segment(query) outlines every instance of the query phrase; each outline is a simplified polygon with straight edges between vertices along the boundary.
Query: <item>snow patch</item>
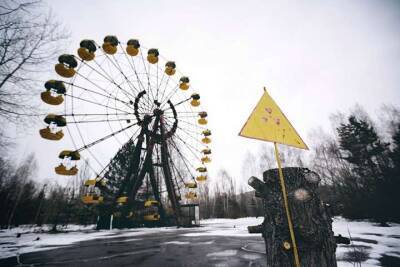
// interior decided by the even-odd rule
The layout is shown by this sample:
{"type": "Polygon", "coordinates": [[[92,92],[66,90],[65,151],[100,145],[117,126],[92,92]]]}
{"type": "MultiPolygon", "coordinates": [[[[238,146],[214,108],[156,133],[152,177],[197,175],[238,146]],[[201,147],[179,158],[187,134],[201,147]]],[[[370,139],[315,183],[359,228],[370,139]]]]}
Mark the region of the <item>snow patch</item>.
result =
{"type": "Polygon", "coordinates": [[[237,250],[225,250],[223,251],[211,253],[209,253],[205,256],[210,257],[224,257],[235,256],[237,254],[237,250]]]}
{"type": "Polygon", "coordinates": [[[111,241],[108,243],[119,243],[128,242],[142,240],[142,239],[135,238],[131,238],[129,239],[125,239],[121,240],[111,241]]]}
{"type": "Polygon", "coordinates": [[[212,241],[200,242],[195,243],[195,245],[209,245],[214,243],[215,242],[213,239],[212,241]]]}
{"type": "Polygon", "coordinates": [[[249,260],[256,260],[261,258],[261,255],[257,254],[244,254],[240,256],[243,258],[249,260]]]}
{"type": "Polygon", "coordinates": [[[400,224],[391,223],[389,227],[381,227],[377,224],[366,221],[353,221],[347,220],[341,217],[335,217],[333,220],[333,230],[336,235],[340,234],[345,237],[351,237],[352,241],[352,245],[347,245],[339,244],[336,253],[337,259],[341,266],[347,266],[345,262],[341,261],[345,256],[345,253],[356,250],[360,250],[369,254],[368,257],[371,258],[361,264],[364,266],[381,266],[378,259],[385,254],[398,257],[398,255],[392,255],[391,252],[396,251],[400,251],[400,240],[393,237],[400,234],[400,224]]]}
{"type": "Polygon", "coordinates": [[[180,245],[187,245],[191,243],[189,242],[175,241],[168,241],[170,242],[165,242],[161,244],[167,245],[169,244],[180,245]]]}
{"type": "Polygon", "coordinates": [[[244,217],[246,218],[232,219],[210,219],[201,221],[201,227],[198,231],[194,231],[191,233],[183,234],[182,236],[190,237],[203,236],[234,236],[241,237],[254,236],[254,234],[249,234],[247,228],[248,226],[261,224],[263,221],[263,217],[253,218],[255,217],[244,217]]]}
{"type": "MultiPolygon", "coordinates": [[[[0,258],[7,258],[27,253],[54,249],[71,245],[75,243],[85,241],[97,239],[105,239],[117,237],[126,237],[144,235],[151,233],[158,233],[176,231],[176,227],[147,228],[127,229],[101,230],[97,231],[93,230],[93,226],[81,226],[73,225],[62,228],[63,232],[54,233],[42,232],[51,228],[45,225],[43,228],[31,227],[26,227],[26,226],[0,231],[0,258]],[[21,233],[21,237],[17,238],[17,233],[21,233]]],[[[113,242],[124,242],[135,241],[135,239],[128,240],[112,241],[113,242]]]]}

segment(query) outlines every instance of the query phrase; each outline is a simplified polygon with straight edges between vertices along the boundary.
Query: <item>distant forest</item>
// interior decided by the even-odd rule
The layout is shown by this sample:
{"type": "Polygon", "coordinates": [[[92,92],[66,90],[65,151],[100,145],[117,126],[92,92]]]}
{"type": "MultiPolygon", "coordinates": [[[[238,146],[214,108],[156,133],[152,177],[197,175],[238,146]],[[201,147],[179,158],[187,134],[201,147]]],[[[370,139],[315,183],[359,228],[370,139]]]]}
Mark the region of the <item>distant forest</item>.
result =
{"type": "MultiPolygon", "coordinates": [[[[393,222],[400,222],[400,213],[397,206],[400,201],[400,195],[398,191],[400,187],[400,112],[398,108],[385,106],[378,112],[379,121],[374,120],[358,105],[350,114],[337,113],[331,116],[332,135],[320,129],[313,130],[309,139],[313,141],[310,152],[281,147],[284,166],[295,166],[306,167],[318,173],[321,177],[320,194],[322,200],[332,206],[334,215],[340,215],[352,219],[370,219],[380,223],[393,222]]],[[[27,156],[19,165],[8,159],[7,150],[13,149],[10,140],[2,137],[3,152],[0,156],[0,223],[1,227],[17,226],[23,224],[52,224],[56,230],[57,225],[74,223],[81,224],[91,224],[96,222],[98,210],[95,206],[87,206],[82,203],[80,197],[84,189],[83,182],[91,177],[86,162],[82,162],[79,175],[71,179],[67,187],[53,182],[45,184],[38,182],[36,171],[36,160],[34,155],[27,156]]],[[[272,147],[265,145],[255,152],[247,152],[242,167],[242,173],[232,175],[222,168],[215,177],[210,177],[209,181],[200,187],[199,198],[201,218],[233,218],[262,215],[262,203],[244,182],[252,175],[262,177],[262,172],[276,166],[272,147]]]]}

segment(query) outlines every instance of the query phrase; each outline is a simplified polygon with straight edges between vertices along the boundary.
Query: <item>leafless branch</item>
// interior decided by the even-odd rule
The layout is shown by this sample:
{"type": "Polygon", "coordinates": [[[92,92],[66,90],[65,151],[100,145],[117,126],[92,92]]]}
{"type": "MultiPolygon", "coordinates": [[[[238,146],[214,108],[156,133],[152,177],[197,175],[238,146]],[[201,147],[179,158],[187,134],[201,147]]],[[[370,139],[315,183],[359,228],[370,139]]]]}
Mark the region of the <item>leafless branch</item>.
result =
{"type": "Polygon", "coordinates": [[[55,58],[61,53],[62,44],[69,36],[68,32],[64,29],[60,23],[54,20],[54,15],[50,12],[43,12],[43,8],[39,0],[26,1],[22,0],[8,0],[0,5],[0,121],[15,122],[17,117],[19,122],[29,119],[29,114],[38,113],[38,98],[33,96],[38,95],[43,86],[38,80],[40,80],[40,76],[48,70],[48,66],[53,63],[55,58]]]}

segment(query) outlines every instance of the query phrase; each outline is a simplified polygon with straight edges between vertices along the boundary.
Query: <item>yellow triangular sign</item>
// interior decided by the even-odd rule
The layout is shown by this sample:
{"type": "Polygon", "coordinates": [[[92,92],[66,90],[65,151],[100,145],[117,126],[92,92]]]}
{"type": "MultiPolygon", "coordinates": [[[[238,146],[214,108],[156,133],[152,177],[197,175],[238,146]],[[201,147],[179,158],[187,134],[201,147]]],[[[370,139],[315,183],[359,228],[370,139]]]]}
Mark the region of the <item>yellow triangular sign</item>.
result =
{"type": "Polygon", "coordinates": [[[260,140],[274,142],[303,149],[308,149],[307,145],[304,142],[289,121],[275,102],[264,89],[264,94],[253,111],[245,124],[239,134],[241,136],[260,140]]]}

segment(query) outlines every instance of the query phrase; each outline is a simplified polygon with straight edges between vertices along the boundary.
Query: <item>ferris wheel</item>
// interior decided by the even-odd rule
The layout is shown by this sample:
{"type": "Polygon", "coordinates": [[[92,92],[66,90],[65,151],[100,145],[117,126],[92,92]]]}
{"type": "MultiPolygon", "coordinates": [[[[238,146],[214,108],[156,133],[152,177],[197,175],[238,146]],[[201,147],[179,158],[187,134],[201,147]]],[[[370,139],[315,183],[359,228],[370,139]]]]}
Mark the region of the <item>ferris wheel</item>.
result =
{"type": "Polygon", "coordinates": [[[171,209],[178,222],[181,215],[181,205],[196,202],[198,198],[198,185],[207,181],[207,164],[211,162],[211,131],[207,128],[208,118],[207,112],[201,109],[199,93],[193,89],[189,78],[178,71],[175,62],[163,59],[156,48],[145,49],[137,39],[130,39],[126,43],[120,42],[116,36],[106,36],[101,45],[92,40],[82,40],[76,55],[66,54],[59,56],[55,69],[58,77],[45,83],[41,98],[47,104],[64,108],[45,117],[46,127],[40,130],[41,137],[50,140],[58,141],[63,139],[66,133],[70,134],[73,146],[59,152],[60,164],[54,168],[58,175],[74,176],[79,172],[77,162],[83,158],[89,161],[89,166],[96,175],[85,182],[86,191],[82,198],[85,204],[96,204],[108,201],[119,207],[125,217],[137,215],[138,203],[153,211],[141,214],[144,219],[152,221],[162,220],[166,213],[166,209],[171,209]],[[128,145],[131,149],[125,174],[120,183],[113,189],[111,185],[116,178],[109,174],[112,158],[128,145]]]}

